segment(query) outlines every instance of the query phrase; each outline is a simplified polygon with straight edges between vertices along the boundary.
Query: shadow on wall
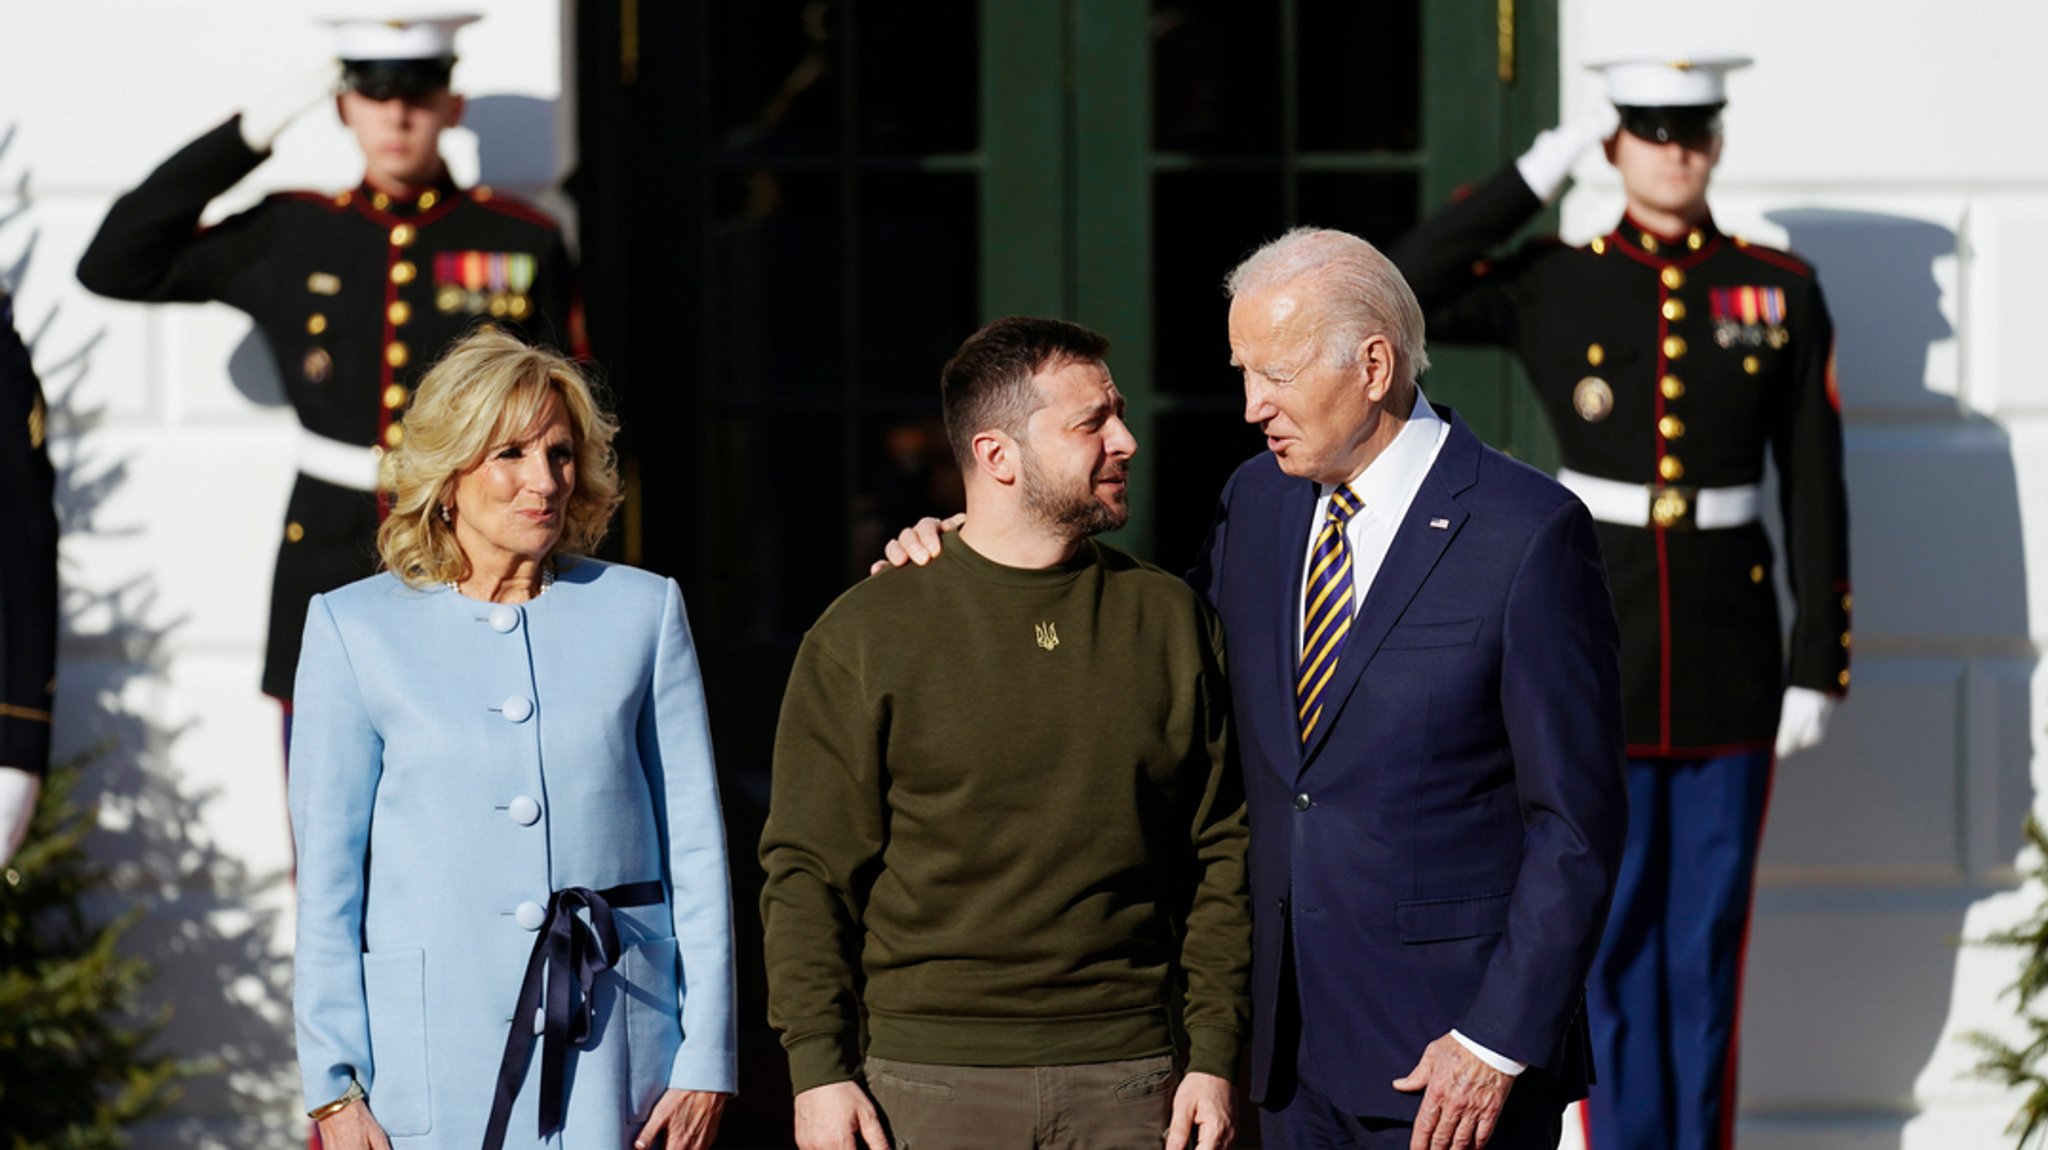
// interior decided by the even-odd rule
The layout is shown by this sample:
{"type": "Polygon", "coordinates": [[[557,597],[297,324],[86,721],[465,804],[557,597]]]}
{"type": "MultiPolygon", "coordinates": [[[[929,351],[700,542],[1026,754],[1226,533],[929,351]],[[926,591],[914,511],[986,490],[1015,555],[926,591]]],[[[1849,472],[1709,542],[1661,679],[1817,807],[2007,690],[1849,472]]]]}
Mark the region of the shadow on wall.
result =
{"type": "MultiPolygon", "coordinates": [[[[211,840],[201,816],[217,796],[182,785],[170,755],[184,728],[162,726],[150,714],[167,687],[170,644],[182,621],[164,618],[155,579],[147,572],[115,586],[68,555],[61,562],[60,688],[56,703],[58,759],[105,746],[87,767],[77,798],[100,807],[100,828],[87,847],[114,880],[94,914],[111,916],[139,904],[147,913],[125,937],[125,949],[150,961],[157,975],[145,994],[144,1011],[169,1003],[174,1013],[160,1045],[182,1057],[209,1060],[218,1071],[187,1083],[185,1099],[172,1115],[156,1120],[141,1145],[213,1145],[223,1115],[248,1116],[257,1126],[278,1125],[297,1109],[296,1099],[280,1093],[278,1067],[291,1065],[289,956],[272,951],[278,915],[260,908],[284,875],[255,875],[211,840]]],[[[57,482],[57,505],[67,552],[82,538],[131,536],[147,531],[145,523],[109,521],[106,508],[130,478],[131,455],[109,453],[93,435],[107,413],[83,399],[103,330],[77,337],[66,332],[60,304],[38,317],[20,317],[46,393],[57,482]]],[[[22,254],[0,259],[10,286],[31,291],[44,261],[35,260],[29,175],[25,170],[11,189],[16,201],[0,212],[0,252],[22,254]]],[[[8,162],[12,129],[0,137],[0,172],[8,162]]]]}
{"type": "MultiPolygon", "coordinates": [[[[557,152],[556,101],[529,96],[491,95],[468,99],[462,125],[477,138],[480,184],[509,188],[521,194],[536,194],[554,184],[557,152]]],[[[261,332],[252,326],[232,352],[226,368],[233,386],[244,398],[262,407],[282,406],[288,401],[274,358],[261,332]]]]}
{"type": "Polygon", "coordinates": [[[1804,210],[1771,213],[1797,252],[1817,266],[1836,323],[1838,376],[1847,419],[1857,653],[1855,690],[1821,749],[1789,760],[1779,772],[1764,851],[1743,1029],[1743,1135],[1755,1146],[1848,1145],[1900,1145],[1916,1109],[1916,1082],[1929,1065],[1957,1062],[1945,1036],[1966,913],[1974,902],[2017,885],[2011,871],[2032,797],[2029,683],[2033,669],[2018,499],[2010,438],[1996,422],[1958,409],[1941,277],[1958,246],[1952,230],[1925,221],[1862,212],[1804,210]]]}

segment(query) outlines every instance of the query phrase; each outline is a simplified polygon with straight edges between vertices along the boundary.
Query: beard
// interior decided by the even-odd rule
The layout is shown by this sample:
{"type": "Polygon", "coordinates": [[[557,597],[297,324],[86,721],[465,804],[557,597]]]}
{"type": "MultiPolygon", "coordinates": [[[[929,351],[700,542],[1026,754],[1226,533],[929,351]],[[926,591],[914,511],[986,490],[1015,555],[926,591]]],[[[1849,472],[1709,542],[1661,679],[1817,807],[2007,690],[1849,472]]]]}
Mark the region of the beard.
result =
{"type": "Polygon", "coordinates": [[[1022,458],[1021,489],[1025,509],[1064,538],[1075,541],[1123,527],[1128,517],[1127,503],[1120,492],[1114,504],[1106,504],[1095,496],[1094,486],[1103,480],[1127,479],[1127,469],[1122,463],[1108,463],[1084,483],[1065,483],[1041,470],[1034,455],[1027,450],[1022,458]]]}

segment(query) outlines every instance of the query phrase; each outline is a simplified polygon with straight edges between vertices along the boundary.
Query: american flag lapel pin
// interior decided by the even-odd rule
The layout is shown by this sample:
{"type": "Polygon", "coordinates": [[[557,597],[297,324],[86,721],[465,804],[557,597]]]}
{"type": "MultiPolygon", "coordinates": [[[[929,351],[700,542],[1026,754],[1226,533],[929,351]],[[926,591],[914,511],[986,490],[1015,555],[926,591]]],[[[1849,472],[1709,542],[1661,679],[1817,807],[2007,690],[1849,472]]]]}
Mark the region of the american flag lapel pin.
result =
{"type": "Polygon", "coordinates": [[[1451,522],[1446,518],[1432,518],[1429,523],[1429,528],[1437,530],[1447,530],[1451,522]]]}

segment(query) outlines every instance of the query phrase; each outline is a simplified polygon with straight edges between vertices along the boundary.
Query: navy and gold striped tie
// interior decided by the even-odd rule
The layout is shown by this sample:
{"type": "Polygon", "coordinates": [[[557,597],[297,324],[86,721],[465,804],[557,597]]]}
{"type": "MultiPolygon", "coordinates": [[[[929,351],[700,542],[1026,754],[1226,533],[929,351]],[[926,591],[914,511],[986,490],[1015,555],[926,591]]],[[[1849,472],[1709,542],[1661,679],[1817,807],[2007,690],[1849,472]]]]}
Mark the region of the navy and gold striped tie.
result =
{"type": "Polygon", "coordinates": [[[1346,536],[1346,525],[1364,504],[1348,487],[1339,487],[1330,499],[1327,517],[1313,549],[1304,599],[1300,669],[1297,690],[1300,737],[1305,744],[1314,733],[1323,710],[1323,692],[1335,670],[1353,615],[1352,555],[1346,536]]]}

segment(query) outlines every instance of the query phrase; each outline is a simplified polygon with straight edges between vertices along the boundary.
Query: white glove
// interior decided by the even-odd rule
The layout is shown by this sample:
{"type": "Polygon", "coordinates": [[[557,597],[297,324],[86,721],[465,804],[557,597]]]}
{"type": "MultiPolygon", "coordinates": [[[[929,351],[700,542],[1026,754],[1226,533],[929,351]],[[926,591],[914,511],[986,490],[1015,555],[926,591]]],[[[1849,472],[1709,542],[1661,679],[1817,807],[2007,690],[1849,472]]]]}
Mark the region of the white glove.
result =
{"type": "Polygon", "coordinates": [[[1817,690],[1795,686],[1787,688],[1783,699],[1780,724],[1776,741],[1776,753],[1779,759],[1816,746],[1825,738],[1826,729],[1837,704],[1837,699],[1817,690]]]}
{"type": "Polygon", "coordinates": [[[6,865],[25,838],[40,791],[40,777],[20,768],[0,766],[0,865],[6,865]]]}
{"type": "Polygon", "coordinates": [[[1579,156],[1587,149],[1608,139],[1619,129],[1619,112],[1605,97],[1593,101],[1591,112],[1539,134],[1531,146],[1516,162],[1517,169],[1533,193],[1546,204],[1554,199],[1561,190],[1579,156]]]}
{"type": "Polygon", "coordinates": [[[334,96],[340,89],[341,67],[339,61],[329,61],[317,68],[300,74],[287,83],[246,106],[242,110],[239,131],[245,143],[256,153],[267,153],[283,130],[301,115],[334,96]]]}

